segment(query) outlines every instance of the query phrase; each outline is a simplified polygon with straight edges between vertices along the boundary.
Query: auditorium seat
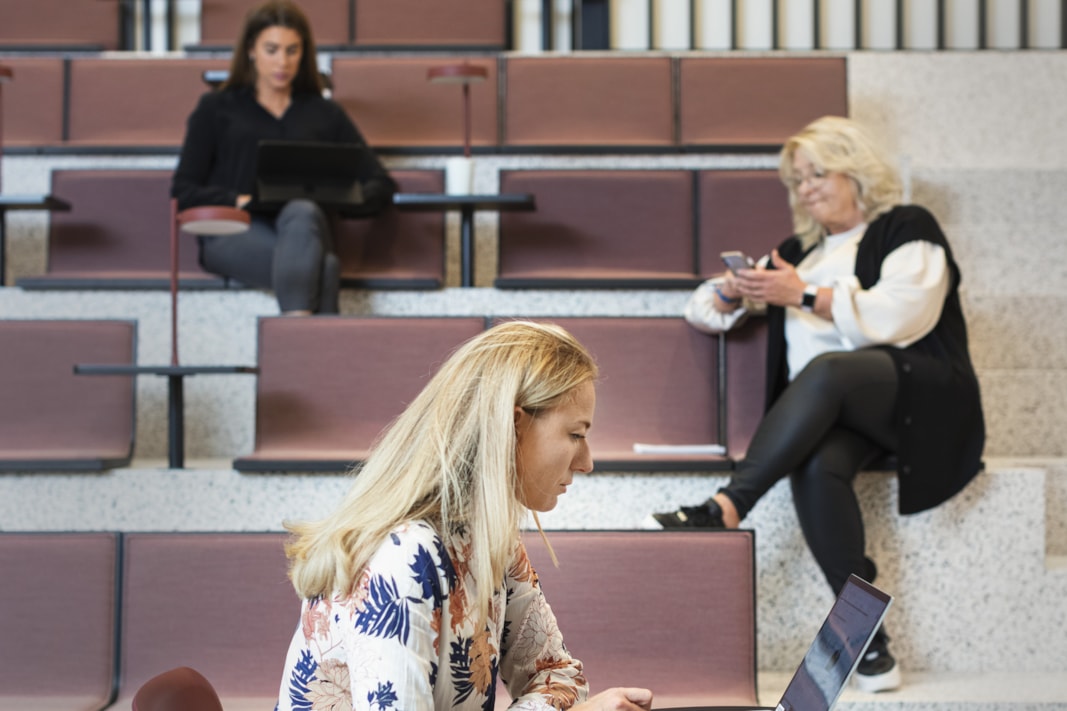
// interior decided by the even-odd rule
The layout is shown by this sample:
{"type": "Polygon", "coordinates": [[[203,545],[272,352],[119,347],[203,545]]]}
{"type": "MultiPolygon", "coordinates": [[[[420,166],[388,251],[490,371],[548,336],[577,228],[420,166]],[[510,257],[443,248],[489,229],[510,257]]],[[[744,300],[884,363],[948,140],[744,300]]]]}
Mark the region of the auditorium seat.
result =
{"type": "Polygon", "coordinates": [[[596,422],[589,435],[596,468],[602,471],[711,471],[730,469],[731,463],[725,456],[711,454],[639,454],[634,452],[634,443],[658,445],[698,445],[721,444],[719,340],[692,329],[678,317],[554,317],[549,320],[565,328],[590,350],[601,369],[597,389],[596,422]]]}
{"type": "Polygon", "coordinates": [[[701,147],[755,147],[774,149],[812,120],[827,114],[848,116],[846,61],[844,57],[683,57],[679,58],[679,142],[682,146],[701,147]]]}
{"type": "Polygon", "coordinates": [[[134,532],[124,534],[119,690],[113,709],[130,709],[133,696],[146,681],[177,666],[189,666],[209,677],[226,711],[245,711],[274,708],[281,681],[281,671],[291,637],[299,625],[300,602],[287,577],[287,562],[283,551],[284,533],[162,533],[134,532]]]}
{"type": "Polygon", "coordinates": [[[495,285],[499,288],[690,288],[700,283],[695,270],[694,175],[690,170],[504,170],[500,175],[501,193],[532,193],[538,209],[530,212],[501,213],[499,225],[499,266],[495,285]]]}
{"type": "MultiPolygon", "coordinates": [[[[191,50],[231,50],[237,40],[247,13],[258,4],[245,0],[200,0],[200,42],[185,48],[191,50]]],[[[307,17],[318,49],[336,49],[348,44],[350,39],[350,3],[336,0],[300,0],[299,5],[307,17]]]]}
{"type": "Polygon", "coordinates": [[[353,43],[356,49],[423,50],[506,50],[508,37],[506,3],[499,0],[464,0],[460,2],[441,2],[437,0],[357,0],[354,4],[353,31],[353,43]]]}
{"type": "MultiPolygon", "coordinates": [[[[723,336],[724,349],[723,362],[725,377],[723,397],[723,411],[725,415],[725,439],[729,456],[735,461],[743,456],[756,429],[764,414],[766,401],[766,348],[767,328],[765,318],[752,318],[740,326],[732,329],[723,336]]],[[[705,336],[712,339],[717,336],[705,336]]]]}
{"type": "Polygon", "coordinates": [[[124,10],[125,0],[0,0],[0,51],[96,51],[130,49],[124,42],[124,24],[130,20],[124,10]]]}
{"type": "MultiPolygon", "coordinates": [[[[48,222],[47,267],[45,274],[18,278],[17,285],[27,289],[161,289],[170,287],[170,187],[172,171],[123,169],[115,170],[73,169],[53,171],[51,193],[71,203],[71,211],[54,213],[48,222]]],[[[181,234],[179,244],[179,279],[182,288],[224,288],[225,280],[202,270],[198,263],[197,247],[194,236],[181,234]]]]}
{"type": "Polygon", "coordinates": [[[207,91],[202,79],[205,70],[228,68],[226,59],[202,58],[142,57],[134,58],[94,57],[72,59],[70,67],[69,129],[68,145],[79,148],[102,147],[121,149],[148,149],[175,148],[181,145],[188,117],[196,106],[200,96],[207,91]]]}
{"type": "Polygon", "coordinates": [[[562,632],[569,652],[581,661],[593,694],[611,687],[649,686],[654,694],[656,708],[718,708],[722,711],[757,708],[757,637],[755,537],[751,530],[708,531],[545,531],[560,564],[556,568],[537,532],[525,532],[523,542],[562,632]]]}
{"type": "Polygon", "coordinates": [[[118,534],[107,532],[18,533],[0,533],[0,690],[0,708],[23,711],[98,711],[106,706],[112,693],[115,670],[119,561],[118,534]]]}
{"type": "Polygon", "coordinates": [[[343,471],[364,458],[375,439],[417,394],[453,349],[484,329],[484,319],[475,317],[374,318],[356,317],[324,317],[309,319],[274,317],[259,320],[254,451],[233,461],[238,471],[343,471]]]}
{"type": "Polygon", "coordinates": [[[64,137],[64,85],[65,59],[53,56],[20,56],[3,58],[0,63],[12,70],[13,78],[1,87],[3,103],[2,122],[4,147],[53,147],[62,144],[64,137]]]}
{"type": "MultiPolygon", "coordinates": [[[[440,289],[445,281],[445,216],[443,212],[409,212],[390,207],[372,219],[342,219],[335,223],[335,246],[342,265],[342,286],[370,289],[440,289]]],[[[437,170],[402,170],[391,172],[401,191],[419,193],[442,193],[444,188],[443,173],[437,170]]]]}
{"type": "Polygon", "coordinates": [[[674,127],[671,58],[664,56],[603,56],[565,55],[544,57],[511,57],[506,60],[506,94],[504,98],[504,144],[509,148],[566,149],[600,147],[669,147],[674,145],[674,127]]]}
{"type": "Polygon", "coordinates": [[[369,144],[377,148],[460,148],[463,144],[464,128],[462,91],[459,85],[448,83],[432,83],[427,80],[427,70],[438,65],[468,62],[487,71],[487,80],[470,85],[472,133],[471,142],[474,148],[498,146],[497,115],[497,62],[490,58],[470,56],[426,57],[373,56],[338,56],[334,58],[331,71],[334,85],[333,97],[357,124],[369,144]]]}
{"type": "Polygon", "coordinates": [[[130,364],[135,361],[136,323],[131,321],[87,320],[0,320],[0,388],[4,403],[0,411],[0,471],[97,471],[129,464],[132,455],[135,423],[134,380],[127,376],[101,377],[76,376],[73,371],[75,363],[130,364]]]}
{"type": "MultiPolygon", "coordinates": [[[[699,238],[700,272],[704,279],[722,273],[725,268],[720,256],[723,251],[740,250],[756,259],[768,254],[793,232],[787,191],[774,170],[745,170],[733,171],[709,170],[699,172],[699,205],[700,223],[699,238]]],[[[763,318],[754,318],[725,334],[725,367],[724,404],[726,416],[726,439],[730,456],[735,458],[743,454],[764,412],[765,402],[766,325],[763,318]]]]}
{"type": "Polygon", "coordinates": [[[698,241],[700,276],[707,278],[723,272],[725,268],[720,256],[723,251],[740,250],[757,260],[767,254],[793,232],[791,211],[787,191],[775,170],[706,170],[699,172],[698,210],[700,218],[698,241]]]}

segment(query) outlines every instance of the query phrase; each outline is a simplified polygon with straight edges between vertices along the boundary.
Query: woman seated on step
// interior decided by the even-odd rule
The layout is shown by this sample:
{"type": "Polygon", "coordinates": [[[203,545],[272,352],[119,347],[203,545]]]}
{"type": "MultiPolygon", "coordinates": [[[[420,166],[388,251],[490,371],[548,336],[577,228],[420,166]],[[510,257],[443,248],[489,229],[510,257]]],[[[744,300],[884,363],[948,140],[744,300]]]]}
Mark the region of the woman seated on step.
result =
{"type": "MultiPolygon", "coordinates": [[[[984,425],[979,389],[968,351],[966,327],[959,296],[960,272],[946,238],[934,217],[921,206],[900,204],[903,189],[896,171],[860,126],[845,118],[824,116],[785,142],[778,169],[788,192],[796,232],[757,264],[708,280],[693,293],[684,313],[689,324],[712,334],[739,326],[750,314],[765,313],[768,321],[766,412],[730,481],[706,502],[651,516],[648,524],[663,527],[737,527],[764,494],[778,481],[789,475],[797,514],[806,543],[836,595],[852,573],[874,582],[876,566],[865,554],[864,521],[852,486],[856,475],[876,457],[889,453],[896,455],[900,513],[911,514],[937,506],[961,490],[982,468],[984,425]]],[[[899,669],[881,629],[857,669],[856,683],[867,692],[896,688],[901,683],[899,669]]]]}

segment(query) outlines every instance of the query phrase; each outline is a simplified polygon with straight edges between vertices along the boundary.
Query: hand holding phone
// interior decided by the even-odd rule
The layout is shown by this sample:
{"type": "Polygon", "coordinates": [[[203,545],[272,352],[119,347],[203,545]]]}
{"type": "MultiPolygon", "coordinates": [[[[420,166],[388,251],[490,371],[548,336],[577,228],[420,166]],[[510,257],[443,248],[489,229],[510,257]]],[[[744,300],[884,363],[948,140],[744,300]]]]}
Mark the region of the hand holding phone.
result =
{"type": "Polygon", "coordinates": [[[755,267],[755,263],[752,258],[739,251],[729,251],[720,253],[721,258],[728,269],[735,275],[741,269],[750,269],[755,267]]]}

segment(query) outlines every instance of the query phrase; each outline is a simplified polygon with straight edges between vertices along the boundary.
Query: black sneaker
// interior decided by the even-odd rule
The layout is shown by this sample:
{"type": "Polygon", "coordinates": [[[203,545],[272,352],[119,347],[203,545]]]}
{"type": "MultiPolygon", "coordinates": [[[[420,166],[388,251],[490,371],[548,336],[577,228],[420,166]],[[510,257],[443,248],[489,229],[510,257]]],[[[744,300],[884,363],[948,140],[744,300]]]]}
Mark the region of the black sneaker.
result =
{"type": "Polygon", "coordinates": [[[860,691],[871,693],[896,689],[900,687],[902,682],[899,667],[888,649],[889,636],[880,628],[873,638],[857,666],[854,678],[855,685],[860,691]]]}
{"type": "Polygon", "coordinates": [[[690,507],[684,506],[673,512],[651,514],[645,522],[644,527],[668,529],[679,528],[725,528],[721,507],[712,498],[702,505],[690,507]]]}

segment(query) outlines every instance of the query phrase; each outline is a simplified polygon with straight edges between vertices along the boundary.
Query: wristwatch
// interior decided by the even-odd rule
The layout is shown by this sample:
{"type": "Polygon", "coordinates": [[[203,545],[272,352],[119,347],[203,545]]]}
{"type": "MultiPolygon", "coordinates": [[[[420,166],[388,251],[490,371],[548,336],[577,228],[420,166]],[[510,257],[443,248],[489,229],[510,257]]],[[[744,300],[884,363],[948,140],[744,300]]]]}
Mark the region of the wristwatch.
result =
{"type": "Polygon", "coordinates": [[[809,313],[814,311],[819,286],[808,284],[805,287],[801,303],[801,309],[809,313]]]}

